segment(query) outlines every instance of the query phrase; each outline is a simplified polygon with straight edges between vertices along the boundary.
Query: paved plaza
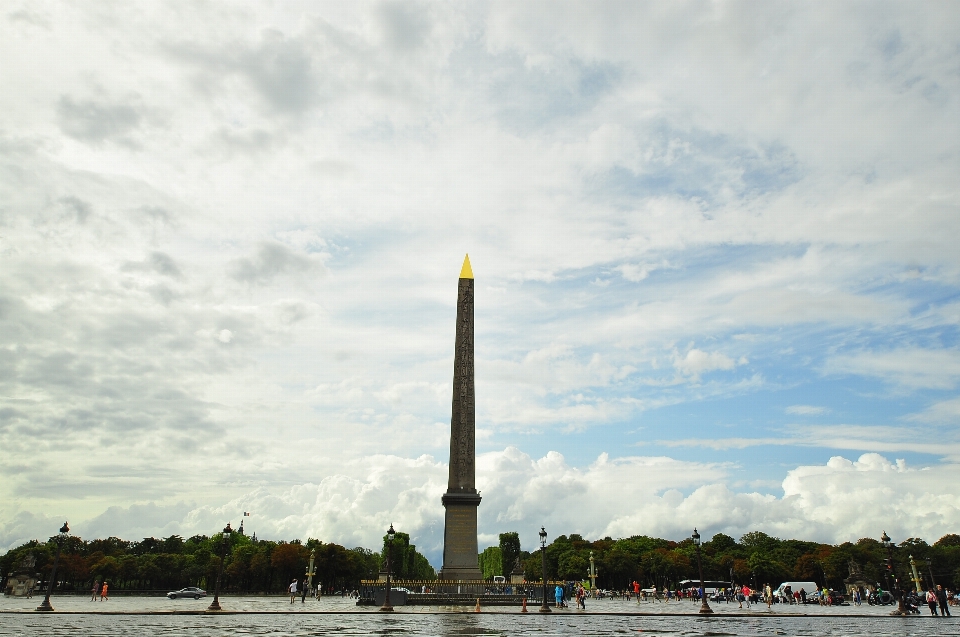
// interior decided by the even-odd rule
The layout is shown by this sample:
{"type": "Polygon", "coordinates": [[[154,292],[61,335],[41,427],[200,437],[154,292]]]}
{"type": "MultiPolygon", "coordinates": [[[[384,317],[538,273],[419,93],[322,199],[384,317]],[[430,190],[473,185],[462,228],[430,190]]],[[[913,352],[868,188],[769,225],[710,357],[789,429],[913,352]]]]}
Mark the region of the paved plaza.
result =
{"type": "MultiPolygon", "coordinates": [[[[165,597],[117,596],[103,602],[93,602],[86,596],[68,596],[53,597],[51,601],[57,613],[85,613],[160,614],[203,613],[213,597],[197,600],[186,599],[170,600],[165,597]]],[[[378,608],[371,606],[357,606],[355,599],[347,597],[322,597],[318,600],[310,598],[290,604],[288,596],[220,596],[223,613],[376,613],[378,608]]],[[[796,605],[775,604],[769,609],[763,604],[756,604],[740,609],[737,603],[722,603],[710,603],[717,616],[816,616],[879,617],[888,616],[895,606],[846,605],[842,606],[796,605]]],[[[587,600],[587,610],[579,610],[571,606],[563,609],[550,608],[556,615],[646,615],[677,616],[698,615],[700,603],[687,600],[667,602],[604,599],[587,600]]],[[[414,614],[453,613],[476,613],[474,606],[433,606],[409,605],[395,607],[395,613],[414,614]]],[[[42,600],[42,596],[30,599],[5,597],[0,600],[0,613],[19,613],[32,612],[42,600]]],[[[481,613],[511,614],[521,612],[519,607],[485,606],[481,597],[481,613]]],[[[540,604],[528,605],[528,613],[537,613],[540,604]]],[[[925,607],[919,617],[931,619],[925,607]]],[[[955,622],[955,616],[945,620],[955,622]]]]}

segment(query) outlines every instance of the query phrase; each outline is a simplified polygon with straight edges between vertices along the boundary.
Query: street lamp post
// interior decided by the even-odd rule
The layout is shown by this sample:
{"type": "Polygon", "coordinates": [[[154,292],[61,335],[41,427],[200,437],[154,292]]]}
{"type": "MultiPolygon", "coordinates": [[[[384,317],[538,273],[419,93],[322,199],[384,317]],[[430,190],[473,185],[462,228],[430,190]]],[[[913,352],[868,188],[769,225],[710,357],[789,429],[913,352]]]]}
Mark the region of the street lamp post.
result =
{"type": "Polygon", "coordinates": [[[41,605],[36,608],[36,611],[45,612],[53,612],[54,610],[50,602],[51,593],[56,581],[56,577],[59,559],[63,544],[69,532],[69,528],[66,521],[63,526],[59,529],[59,534],[57,537],[57,550],[50,577],[48,583],[45,597],[41,605]]]}
{"type": "Polygon", "coordinates": [[[913,579],[915,585],[915,589],[919,595],[922,590],[922,583],[918,572],[916,563],[912,554],[909,557],[909,561],[911,568],[913,579]]]}
{"type": "Polygon", "coordinates": [[[312,549],[310,555],[310,560],[308,568],[305,576],[307,579],[307,591],[313,596],[313,583],[312,581],[315,574],[314,568],[315,560],[315,549],[312,549]]]}
{"type": "Polygon", "coordinates": [[[222,531],[221,548],[221,558],[215,588],[215,596],[213,601],[207,609],[209,611],[218,611],[222,610],[219,601],[219,595],[224,564],[226,555],[227,547],[231,537],[232,529],[229,522],[222,531]]]}
{"type": "Polygon", "coordinates": [[[383,604],[379,610],[382,612],[393,612],[394,608],[390,603],[390,593],[391,585],[390,581],[391,569],[391,561],[392,545],[395,535],[395,531],[391,522],[391,524],[387,533],[388,543],[386,561],[387,570],[385,599],[383,604]]]}
{"type": "Polygon", "coordinates": [[[705,589],[703,576],[701,555],[700,551],[701,541],[701,537],[696,528],[695,527],[692,537],[697,553],[697,557],[700,582],[700,586],[701,606],[699,610],[699,614],[712,614],[713,612],[708,603],[705,589]]]}
{"type": "Polygon", "coordinates": [[[894,544],[884,531],[881,540],[882,544],[886,547],[888,554],[888,568],[891,573],[894,584],[895,595],[898,602],[898,609],[890,614],[897,615],[907,615],[904,605],[904,599],[894,567],[893,558],[893,548],[894,544]]]}
{"type": "Polygon", "coordinates": [[[596,587],[596,570],[594,558],[592,549],[589,556],[590,565],[590,571],[589,576],[591,580],[591,593],[595,595],[596,587]]]}
{"type": "Polygon", "coordinates": [[[936,584],[933,573],[932,568],[932,561],[930,557],[926,557],[925,561],[928,567],[929,577],[930,577],[931,585],[935,590],[936,584]]]}
{"type": "Polygon", "coordinates": [[[547,598],[546,554],[545,554],[547,534],[544,527],[541,527],[539,534],[541,548],[542,564],[542,580],[543,584],[542,597],[542,604],[538,612],[545,613],[552,612],[548,605],[547,598]]]}

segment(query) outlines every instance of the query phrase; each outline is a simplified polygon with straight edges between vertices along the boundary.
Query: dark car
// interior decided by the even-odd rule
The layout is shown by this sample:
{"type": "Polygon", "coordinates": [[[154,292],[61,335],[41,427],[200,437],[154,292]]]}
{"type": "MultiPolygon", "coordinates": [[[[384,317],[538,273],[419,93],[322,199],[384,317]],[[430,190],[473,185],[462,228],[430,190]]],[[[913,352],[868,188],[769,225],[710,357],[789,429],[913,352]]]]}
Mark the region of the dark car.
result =
{"type": "Polygon", "coordinates": [[[195,587],[188,587],[175,591],[167,593],[168,599],[187,598],[199,599],[207,594],[205,590],[195,587]]]}

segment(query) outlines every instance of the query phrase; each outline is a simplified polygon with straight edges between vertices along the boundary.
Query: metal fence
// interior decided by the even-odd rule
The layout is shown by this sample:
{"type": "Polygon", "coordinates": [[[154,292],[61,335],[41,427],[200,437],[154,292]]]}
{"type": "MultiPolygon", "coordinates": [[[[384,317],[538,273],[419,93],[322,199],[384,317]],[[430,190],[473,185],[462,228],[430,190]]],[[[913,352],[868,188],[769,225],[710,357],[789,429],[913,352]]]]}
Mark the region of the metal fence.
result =
{"type": "MultiPolygon", "coordinates": [[[[403,599],[406,605],[474,605],[479,598],[481,605],[513,605],[520,606],[525,598],[528,604],[542,604],[543,582],[499,583],[483,580],[391,580],[391,592],[398,591],[404,595],[397,595],[396,599],[403,599]]],[[[358,605],[371,605],[382,602],[387,582],[378,580],[362,580],[359,592],[358,605]]],[[[554,581],[547,581],[547,601],[552,603],[556,585],[565,586],[566,582],[554,581]]],[[[394,600],[395,595],[391,594],[391,603],[395,605],[394,600]]]]}

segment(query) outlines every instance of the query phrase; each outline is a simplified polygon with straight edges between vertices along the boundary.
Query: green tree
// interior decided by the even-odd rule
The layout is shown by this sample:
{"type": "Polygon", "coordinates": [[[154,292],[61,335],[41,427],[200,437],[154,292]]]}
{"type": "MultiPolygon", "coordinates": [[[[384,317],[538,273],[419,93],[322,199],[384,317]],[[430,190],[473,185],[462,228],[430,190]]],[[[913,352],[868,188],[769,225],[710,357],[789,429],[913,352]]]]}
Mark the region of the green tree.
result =
{"type": "Polygon", "coordinates": [[[637,558],[623,547],[615,545],[612,549],[605,553],[600,561],[602,580],[605,586],[622,590],[626,590],[635,578],[639,578],[637,558]]]}
{"type": "Polygon", "coordinates": [[[521,545],[518,532],[507,532],[499,534],[499,546],[501,559],[500,574],[509,578],[520,556],[521,550],[521,545]]]}
{"type": "Polygon", "coordinates": [[[584,579],[587,575],[589,564],[588,560],[577,552],[571,550],[561,555],[558,561],[558,576],[560,580],[578,581],[584,579]]]}
{"type": "Polygon", "coordinates": [[[938,539],[934,544],[935,547],[960,547],[960,535],[956,534],[947,534],[938,539]]]}
{"type": "Polygon", "coordinates": [[[502,557],[500,548],[497,546],[491,546],[484,549],[478,556],[478,563],[483,579],[492,580],[493,576],[502,575],[502,557]]]}
{"type": "MultiPolygon", "coordinates": [[[[416,546],[411,544],[409,534],[402,532],[396,532],[391,551],[391,571],[397,579],[436,579],[435,571],[427,559],[416,550],[416,546]]],[[[389,543],[386,534],[383,538],[382,559],[386,558],[389,543]]]]}
{"type": "Polygon", "coordinates": [[[289,583],[294,578],[299,578],[305,571],[309,554],[305,547],[298,543],[281,543],[272,551],[271,560],[271,564],[283,582],[289,583]]]}

